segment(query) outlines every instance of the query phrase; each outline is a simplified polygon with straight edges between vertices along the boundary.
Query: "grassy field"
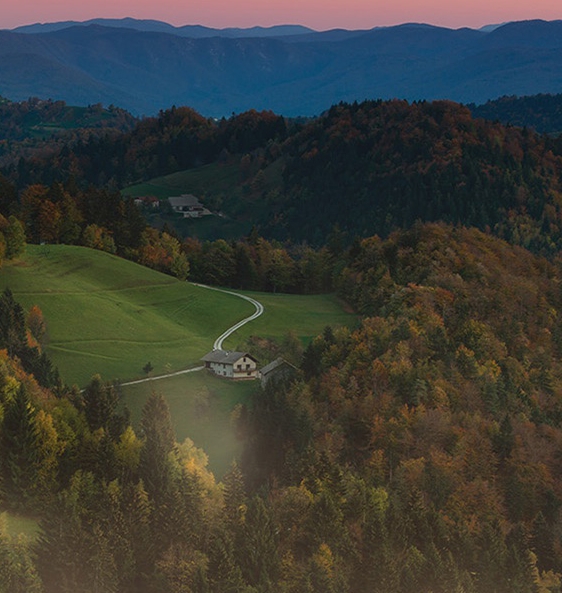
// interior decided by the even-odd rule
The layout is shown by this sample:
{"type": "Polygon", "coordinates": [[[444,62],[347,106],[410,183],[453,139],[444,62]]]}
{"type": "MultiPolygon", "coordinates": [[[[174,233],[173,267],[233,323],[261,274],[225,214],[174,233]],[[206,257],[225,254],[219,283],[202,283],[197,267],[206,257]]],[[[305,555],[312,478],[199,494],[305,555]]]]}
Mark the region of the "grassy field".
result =
{"type": "MultiPolygon", "coordinates": [[[[29,245],[22,260],[6,263],[0,272],[0,289],[10,287],[15,297],[26,309],[37,304],[44,313],[48,332],[47,352],[59,369],[65,382],[84,386],[96,372],[106,380],[119,379],[123,381],[145,376],[141,368],[150,360],[154,368],[152,376],[199,365],[199,358],[212,348],[214,340],[226,329],[254,312],[254,307],[244,299],[189,284],[108,254],[79,247],[29,245]]],[[[162,393],[169,403],[178,440],[191,439],[208,454],[211,468],[220,479],[241,449],[230,418],[237,404],[243,402],[257,386],[256,382],[233,383],[200,371],[141,384],[121,387],[123,401],[131,411],[133,424],[137,424],[145,401],[153,389],[162,393]]],[[[265,312],[261,317],[245,326],[226,341],[225,348],[232,348],[252,335],[280,340],[292,329],[304,343],[323,330],[326,325],[354,325],[355,319],[333,295],[304,296],[247,292],[264,304],[265,312]]]]}
{"type": "MultiPolygon", "coordinates": [[[[229,163],[215,163],[155,178],[123,189],[122,194],[129,197],[153,195],[162,200],[185,193],[191,193],[200,198],[203,202],[215,215],[197,219],[185,219],[162,208],[160,211],[146,213],[152,226],[160,228],[165,223],[173,227],[181,237],[191,236],[204,240],[214,240],[220,238],[228,240],[237,239],[250,233],[253,226],[265,220],[271,214],[267,200],[252,198],[249,202],[246,194],[250,181],[242,182],[240,163],[236,161],[229,163]]],[[[283,161],[280,159],[263,170],[266,191],[282,186],[283,161]]]]}
{"type": "Polygon", "coordinates": [[[37,521],[34,518],[15,514],[7,512],[2,512],[0,515],[0,520],[5,521],[6,531],[9,535],[16,537],[22,535],[32,540],[36,538],[39,528],[37,521]]]}
{"type": "Polygon", "coordinates": [[[59,369],[64,381],[82,386],[97,372],[106,380],[138,378],[143,375],[142,367],[150,360],[156,374],[186,368],[195,364],[212,346],[214,339],[224,330],[253,311],[253,307],[241,299],[197,287],[108,254],[79,247],[59,246],[42,247],[29,245],[24,259],[4,266],[0,274],[0,288],[10,287],[16,298],[27,309],[36,304],[41,308],[47,321],[48,335],[47,351],[59,369]]]}
{"type": "MultiPolygon", "coordinates": [[[[239,191],[240,172],[238,164],[221,165],[217,164],[213,164],[178,172],[122,189],[123,196],[135,197],[153,195],[161,200],[187,193],[191,193],[201,198],[213,211],[219,209],[225,195],[238,195],[239,191]],[[210,196],[215,196],[214,200],[204,200],[210,196]],[[221,196],[220,201],[215,200],[217,196],[221,196]]],[[[252,225],[251,221],[240,220],[229,216],[208,216],[201,219],[187,219],[175,214],[166,213],[164,208],[161,212],[147,213],[152,226],[160,227],[165,223],[173,227],[180,236],[189,236],[198,238],[202,240],[214,240],[218,238],[235,239],[250,232],[252,225]]]]}
{"type": "Polygon", "coordinates": [[[322,332],[327,325],[335,326],[354,326],[358,317],[346,310],[343,303],[334,295],[296,295],[250,292],[244,292],[259,301],[264,305],[265,310],[262,316],[243,327],[225,341],[224,348],[231,349],[235,348],[237,344],[253,335],[265,338],[278,339],[293,330],[305,345],[314,337],[322,332]]]}
{"type": "MultiPolygon", "coordinates": [[[[106,380],[127,380],[142,377],[145,364],[150,361],[156,375],[193,366],[211,348],[216,337],[239,320],[253,313],[253,306],[244,300],[189,284],[106,253],[73,246],[39,246],[29,245],[25,256],[19,261],[7,263],[0,273],[0,289],[10,287],[15,297],[27,309],[37,304],[44,313],[48,331],[47,351],[66,382],[83,386],[97,372],[106,380]]],[[[278,339],[293,329],[304,342],[322,331],[326,325],[352,324],[355,320],[332,295],[305,296],[257,293],[257,297],[265,306],[265,314],[232,336],[225,346],[231,348],[251,334],[278,339]]]]}
{"type": "Polygon", "coordinates": [[[240,182],[240,167],[237,163],[225,165],[213,164],[178,172],[128,187],[122,190],[122,195],[134,197],[153,195],[160,199],[176,196],[182,193],[192,193],[202,197],[212,188],[213,193],[228,192],[240,182]]]}

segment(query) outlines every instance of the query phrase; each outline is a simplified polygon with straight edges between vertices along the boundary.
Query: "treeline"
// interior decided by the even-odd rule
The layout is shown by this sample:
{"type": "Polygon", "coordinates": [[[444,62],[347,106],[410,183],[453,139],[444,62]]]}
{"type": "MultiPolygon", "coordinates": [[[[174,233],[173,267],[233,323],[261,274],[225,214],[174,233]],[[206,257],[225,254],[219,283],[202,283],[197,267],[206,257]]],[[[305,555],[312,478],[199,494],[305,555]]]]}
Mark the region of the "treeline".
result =
{"type": "Polygon", "coordinates": [[[475,230],[436,225],[418,225],[410,231],[362,241],[340,276],[340,292],[366,314],[360,329],[327,329],[305,349],[299,374],[292,382],[270,385],[238,413],[238,428],[246,443],[243,459],[218,484],[206,468],[206,456],[189,441],[176,444],[165,399],[153,393],[144,407],[138,428],[133,429],[119,405],[115,387],[94,378],[83,393],[67,393],[56,399],[37,385],[5,351],[0,355],[2,417],[0,432],[3,507],[22,512],[34,511],[42,518],[39,539],[31,545],[7,546],[0,556],[1,589],[42,593],[80,591],[168,593],[274,593],[449,593],[456,590],[472,593],[553,593],[562,589],[562,483],[558,464],[562,451],[562,383],[559,269],[553,264],[475,230]]]}
{"type": "Polygon", "coordinates": [[[106,109],[99,104],[91,105],[87,107],[76,107],[67,105],[64,101],[42,100],[35,97],[24,101],[14,102],[0,99],[0,137],[3,143],[7,141],[22,141],[26,139],[45,139],[41,136],[60,135],[76,129],[96,129],[109,128],[123,132],[131,130],[138,120],[125,110],[112,106],[106,109]]]}
{"type": "MultiPolygon", "coordinates": [[[[92,187],[82,191],[71,181],[64,185],[55,182],[49,187],[37,184],[25,188],[18,196],[13,185],[0,176],[0,212],[14,212],[8,219],[0,218],[0,232],[4,229],[8,259],[19,255],[26,241],[33,243],[76,244],[116,254],[181,279],[189,278],[196,282],[244,289],[276,292],[319,293],[333,290],[333,273],[343,254],[343,238],[337,229],[333,232],[326,248],[314,249],[306,245],[293,246],[263,239],[254,229],[248,237],[229,242],[222,240],[202,242],[192,238],[183,239],[166,225],[160,230],[148,227],[139,209],[131,199],[123,199],[119,193],[92,187]],[[19,247],[13,243],[17,239],[19,247]]],[[[0,234],[0,257],[3,238],[0,234]]]]}
{"type": "Polygon", "coordinates": [[[72,176],[84,183],[115,189],[120,189],[128,184],[228,158],[232,154],[243,154],[285,139],[287,135],[287,125],[283,117],[267,112],[250,111],[227,119],[216,120],[204,117],[188,107],[174,107],[155,117],[142,119],[132,131],[118,135],[112,134],[90,134],[86,137],[79,137],[58,148],[55,155],[35,154],[4,167],[4,174],[17,184],[19,189],[34,183],[50,184],[56,181],[65,182],[72,176]]]}
{"type": "Polygon", "coordinates": [[[12,292],[7,288],[0,296],[0,349],[5,350],[8,356],[18,360],[25,372],[33,375],[35,379],[42,387],[51,388],[57,393],[61,392],[63,385],[58,372],[42,348],[46,330],[46,324],[41,311],[36,305],[26,315],[21,305],[14,300],[12,292]]]}
{"type": "Polygon", "coordinates": [[[108,140],[133,129],[138,120],[126,111],[113,106],[106,109],[99,104],[82,107],[69,106],[62,101],[43,100],[32,98],[26,101],[14,102],[0,99],[0,167],[13,168],[19,163],[30,160],[36,162],[54,160],[66,146],[85,141],[89,138],[103,136],[108,140]]]}
{"type": "Polygon", "coordinates": [[[344,252],[334,251],[335,244],[318,250],[305,245],[287,246],[275,241],[268,241],[260,237],[255,230],[248,237],[237,241],[228,242],[222,239],[203,242],[188,237],[181,245],[189,264],[189,277],[191,281],[220,286],[226,286],[239,289],[306,294],[329,292],[334,289],[333,277],[336,266],[344,252]]]}
{"type": "Polygon", "coordinates": [[[27,187],[17,196],[14,187],[0,176],[0,211],[15,213],[7,220],[0,217],[0,231],[5,222],[6,230],[3,234],[9,239],[11,228],[18,228],[22,242],[79,245],[116,254],[181,279],[188,278],[189,264],[177,238],[169,234],[148,227],[138,208],[131,199],[123,199],[119,193],[93,187],[82,190],[71,180],[65,185],[54,183],[49,187],[38,184],[27,187]]]}
{"type": "Polygon", "coordinates": [[[349,238],[375,235],[386,236],[397,228],[407,228],[417,221],[441,221],[486,229],[511,242],[543,254],[553,254],[562,247],[562,216],[560,209],[562,158],[562,140],[542,137],[532,131],[474,118],[467,107],[445,101],[409,103],[395,100],[335,105],[319,118],[302,122],[289,122],[269,112],[249,112],[218,121],[207,119],[188,108],[174,108],[139,122],[133,131],[117,137],[93,137],[68,144],[53,157],[23,159],[3,172],[20,190],[33,183],[48,185],[74,177],[81,185],[89,183],[101,187],[121,188],[130,183],[206,164],[239,164],[240,175],[229,192],[214,186],[210,179],[206,197],[230,217],[252,222],[265,238],[323,246],[336,223],[349,238]]]}
{"type": "Polygon", "coordinates": [[[504,124],[531,128],[542,134],[557,135],[562,134],[562,94],[540,94],[536,95],[519,97],[515,96],[505,96],[494,100],[490,100],[481,105],[467,104],[474,117],[478,117],[494,121],[498,121],[504,124]]]}

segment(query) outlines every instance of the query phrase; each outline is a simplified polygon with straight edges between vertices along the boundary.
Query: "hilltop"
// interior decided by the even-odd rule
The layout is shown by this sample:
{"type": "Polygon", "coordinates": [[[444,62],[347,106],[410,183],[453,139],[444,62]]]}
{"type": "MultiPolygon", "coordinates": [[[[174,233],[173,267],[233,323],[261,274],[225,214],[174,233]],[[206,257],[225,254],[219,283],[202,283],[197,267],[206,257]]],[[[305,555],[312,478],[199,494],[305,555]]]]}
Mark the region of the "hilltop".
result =
{"type": "Polygon", "coordinates": [[[562,134],[562,94],[539,94],[525,97],[505,96],[478,106],[473,104],[468,106],[474,117],[479,117],[491,120],[496,120],[506,124],[532,128],[540,133],[556,136],[562,134]]]}
{"type": "MultiPolygon", "coordinates": [[[[323,245],[336,226],[351,240],[356,236],[385,235],[397,228],[407,227],[417,220],[450,222],[491,230],[499,236],[542,253],[552,253],[562,246],[559,200],[562,165],[562,145],[560,139],[542,137],[531,131],[472,117],[469,108],[447,101],[409,103],[396,100],[335,105],[318,118],[303,121],[287,120],[270,112],[252,111],[215,122],[188,108],[174,108],[139,123],[133,131],[116,138],[101,138],[70,146],[56,159],[28,159],[5,171],[22,187],[30,183],[64,181],[73,174],[90,183],[101,181],[124,188],[132,181],[147,181],[170,173],[175,175],[126,190],[128,196],[161,191],[160,196],[196,192],[212,211],[224,214],[217,221],[218,230],[248,233],[253,224],[264,237],[323,245]]],[[[178,221],[177,231],[185,232],[186,228],[178,221]]]]}

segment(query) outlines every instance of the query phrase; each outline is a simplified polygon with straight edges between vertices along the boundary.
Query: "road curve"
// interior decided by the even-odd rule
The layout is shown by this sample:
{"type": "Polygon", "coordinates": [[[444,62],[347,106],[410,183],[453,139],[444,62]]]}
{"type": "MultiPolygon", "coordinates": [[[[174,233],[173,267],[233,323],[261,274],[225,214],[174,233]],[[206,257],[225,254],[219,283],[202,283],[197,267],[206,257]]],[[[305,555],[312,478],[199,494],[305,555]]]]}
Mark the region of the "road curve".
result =
{"type": "MultiPolygon", "coordinates": [[[[264,308],[260,302],[250,297],[231,291],[221,289],[201,284],[193,283],[196,286],[232,295],[243,299],[251,303],[255,306],[256,310],[253,314],[237,323],[228,329],[216,339],[213,346],[213,350],[222,350],[223,342],[231,335],[240,328],[246,324],[262,315],[264,308]]],[[[153,377],[149,377],[142,379],[121,383],[120,386],[126,386],[144,383],[151,381],[155,381],[170,377],[202,370],[205,366],[200,366],[192,368],[153,377]]]]}
{"type": "Polygon", "coordinates": [[[250,297],[231,291],[217,288],[201,284],[194,283],[194,285],[204,288],[232,295],[245,300],[254,305],[256,309],[252,315],[242,320],[228,329],[216,339],[213,346],[213,350],[222,350],[223,342],[236,331],[246,324],[262,315],[264,311],[263,305],[258,301],[250,297]]]}

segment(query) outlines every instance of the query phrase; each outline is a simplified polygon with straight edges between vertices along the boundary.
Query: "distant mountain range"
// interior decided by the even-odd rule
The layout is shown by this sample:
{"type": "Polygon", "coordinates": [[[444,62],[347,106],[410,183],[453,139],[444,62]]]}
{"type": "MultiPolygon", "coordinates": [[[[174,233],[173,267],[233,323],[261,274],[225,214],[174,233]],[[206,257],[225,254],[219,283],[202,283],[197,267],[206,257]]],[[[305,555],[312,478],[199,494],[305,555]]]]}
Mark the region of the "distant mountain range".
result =
{"type": "Polygon", "coordinates": [[[114,104],[138,114],[152,114],[171,105],[190,105],[205,115],[218,117],[249,109],[269,109],[290,116],[318,114],[336,102],[395,97],[413,100],[446,98],[462,102],[480,103],[505,95],[526,95],[562,92],[562,21],[522,21],[477,30],[465,29],[452,30],[418,23],[362,31],[335,30],[320,32],[294,25],[266,28],[216,30],[197,26],[176,27],[156,21],[100,20],[84,23],[59,23],[31,25],[14,31],[0,31],[0,95],[17,101],[33,96],[64,100],[70,104],[85,105],[95,103],[114,104]]]}
{"type": "Polygon", "coordinates": [[[83,26],[96,25],[117,28],[126,28],[141,31],[167,33],[189,38],[220,37],[234,38],[253,37],[273,37],[304,34],[314,32],[312,29],[299,25],[283,25],[268,27],[234,28],[215,29],[199,25],[188,25],[177,27],[163,21],[131,18],[113,19],[98,18],[81,22],[75,21],[69,21],[50,23],[38,23],[14,28],[13,32],[34,34],[41,33],[48,33],[65,29],[75,26],[83,26]]]}

